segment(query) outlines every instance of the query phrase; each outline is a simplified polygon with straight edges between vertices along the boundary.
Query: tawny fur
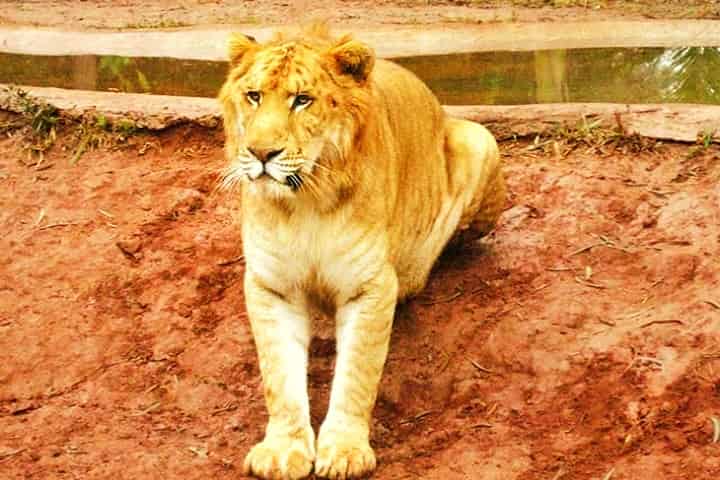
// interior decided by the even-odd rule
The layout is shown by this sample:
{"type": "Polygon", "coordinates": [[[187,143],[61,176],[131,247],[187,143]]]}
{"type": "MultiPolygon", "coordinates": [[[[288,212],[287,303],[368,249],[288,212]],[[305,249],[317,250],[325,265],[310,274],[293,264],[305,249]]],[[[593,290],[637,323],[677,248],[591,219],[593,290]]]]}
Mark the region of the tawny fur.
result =
{"type": "Polygon", "coordinates": [[[371,414],[387,352],[396,302],[423,289],[432,265],[453,235],[469,230],[483,235],[492,228],[504,204],[505,192],[497,147],[492,135],[479,124],[446,117],[434,95],[413,74],[390,62],[376,59],[370,48],[348,37],[334,39],[321,28],[295,36],[281,34],[263,46],[239,34],[230,41],[231,70],[219,96],[224,109],[228,165],[223,183],[229,188],[237,184],[241,191],[241,226],[246,263],[245,290],[247,308],[258,352],[269,418],[265,438],[246,456],[245,471],[266,479],[297,479],[311,474],[340,479],[360,477],[375,469],[375,457],[368,440],[371,414]],[[313,312],[318,310],[335,316],[337,360],[328,413],[316,437],[310,423],[306,376],[313,312]],[[293,174],[303,181],[293,184],[293,174]]]}

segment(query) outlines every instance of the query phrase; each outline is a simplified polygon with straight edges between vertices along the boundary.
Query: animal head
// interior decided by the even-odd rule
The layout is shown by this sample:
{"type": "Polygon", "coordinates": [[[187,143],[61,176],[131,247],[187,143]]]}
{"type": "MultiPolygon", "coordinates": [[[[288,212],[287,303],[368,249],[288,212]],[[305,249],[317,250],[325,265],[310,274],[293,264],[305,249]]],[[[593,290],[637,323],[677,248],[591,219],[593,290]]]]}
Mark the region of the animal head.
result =
{"type": "Polygon", "coordinates": [[[373,51],[365,45],[348,37],[333,40],[324,28],[316,27],[297,36],[278,35],[266,44],[259,44],[252,37],[234,33],[229,42],[230,71],[218,97],[223,105],[226,140],[226,153],[229,163],[222,180],[227,187],[242,183],[252,192],[281,198],[318,197],[326,190],[338,187],[349,174],[348,155],[355,139],[366,121],[370,93],[369,82],[375,59],[373,51]]]}

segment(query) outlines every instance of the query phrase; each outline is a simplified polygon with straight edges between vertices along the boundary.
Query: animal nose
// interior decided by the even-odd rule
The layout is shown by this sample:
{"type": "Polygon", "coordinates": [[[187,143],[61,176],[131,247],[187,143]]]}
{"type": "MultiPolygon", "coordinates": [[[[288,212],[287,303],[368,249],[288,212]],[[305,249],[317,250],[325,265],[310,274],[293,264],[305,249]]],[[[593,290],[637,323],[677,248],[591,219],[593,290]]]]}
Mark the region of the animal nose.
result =
{"type": "Polygon", "coordinates": [[[256,157],[260,162],[265,163],[270,161],[282,153],[285,149],[261,148],[250,148],[249,146],[248,151],[256,157]]]}

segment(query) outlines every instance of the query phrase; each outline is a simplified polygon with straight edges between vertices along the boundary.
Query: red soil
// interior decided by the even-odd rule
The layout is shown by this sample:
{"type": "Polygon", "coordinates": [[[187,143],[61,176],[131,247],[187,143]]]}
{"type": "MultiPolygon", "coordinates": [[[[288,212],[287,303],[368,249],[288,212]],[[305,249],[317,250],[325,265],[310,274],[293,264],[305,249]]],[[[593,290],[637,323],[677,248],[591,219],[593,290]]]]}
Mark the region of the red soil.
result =
{"type": "MultiPolygon", "coordinates": [[[[694,155],[688,146],[666,144],[653,153],[591,152],[578,148],[564,158],[529,151],[524,143],[503,142],[510,199],[494,235],[478,244],[465,244],[442,257],[424,294],[398,308],[391,349],[376,410],[372,440],[379,458],[376,479],[601,479],[613,468],[612,479],[712,479],[720,475],[720,444],[713,444],[713,416],[720,417],[720,269],[720,150],[715,146],[694,155]]],[[[0,479],[162,479],[239,478],[243,455],[261,437],[265,417],[256,358],[243,303],[241,247],[237,227],[230,221],[233,198],[212,193],[217,171],[223,164],[220,132],[185,126],[159,135],[133,137],[130,147],[89,152],[73,167],[59,145],[45,158],[46,171],[28,167],[18,137],[0,139],[0,345],[0,479]]],[[[310,380],[315,424],[322,420],[332,371],[333,344],[329,339],[315,339],[310,380]]]]}

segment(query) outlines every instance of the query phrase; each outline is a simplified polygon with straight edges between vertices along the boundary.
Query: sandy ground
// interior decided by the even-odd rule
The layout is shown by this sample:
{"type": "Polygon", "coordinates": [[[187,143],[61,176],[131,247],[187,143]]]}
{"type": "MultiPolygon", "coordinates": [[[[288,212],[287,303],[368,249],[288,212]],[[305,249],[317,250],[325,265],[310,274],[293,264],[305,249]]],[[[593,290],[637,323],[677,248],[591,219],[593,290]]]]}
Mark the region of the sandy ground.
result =
{"type": "Polygon", "coordinates": [[[243,0],[239,1],[203,0],[166,1],[162,0],[119,0],[110,2],[101,0],[2,0],[0,4],[0,24],[45,26],[69,29],[130,29],[194,27],[221,24],[246,25],[274,25],[316,18],[328,20],[339,26],[354,26],[388,24],[466,24],[512,22],[531,22],[665,18],[695,18],[720,19],[720,0],[671,0],[660,2],[653,0],[496,0],[485,1],[465,0],[448,1],[430,0],[382,1],[360,0],[243,0]]]}
{"type": "MultiPolygon", "coordinates": [[[[376,410],[372,440],[379,457],[378,479],[601,479],[614,468],[613,479],[711,479],[720,474],[719,444],[713,444],[713,417],[720,417],[720,274],[717,261],[720,236],[720,148],[665,144],[648,153],[580,147],[544,150],[526,142],[502,142],[510,197],[495,234],[480,244],[466,244],[442,257],[424,294],[398,309],[390,354],[376,410]]],[[[0,224],[4,232],[0,250],[0,479],[167,479],[238,478],[243,455],[261,436],[265,417],[255,353],[243,305],[241,245],[230,217],[234,198],[213,192],[217,170],[223,166],[221,132],[187,125],[156,135],[134,135],[124,147],[90,151],[73,167],[64,148],[73,138],[64,133],[38,169],[29,164],[18,135],[0,139],[0,224]]],[[[324,417],[334,346],[326,339],[314,339],[310,381],[315,425],[324,417]]]]}

